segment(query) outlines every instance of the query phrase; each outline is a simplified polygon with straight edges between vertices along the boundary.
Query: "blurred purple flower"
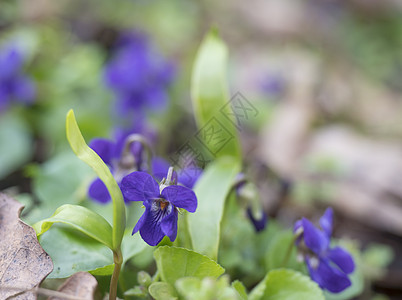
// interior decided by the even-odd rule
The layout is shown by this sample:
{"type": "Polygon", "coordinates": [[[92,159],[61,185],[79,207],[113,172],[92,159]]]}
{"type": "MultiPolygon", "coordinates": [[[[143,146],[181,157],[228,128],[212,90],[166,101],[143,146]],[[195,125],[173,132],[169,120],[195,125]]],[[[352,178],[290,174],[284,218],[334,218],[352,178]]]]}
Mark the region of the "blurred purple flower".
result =
{"type": "Polygon", "coordinates": [[[121,188],[125,201],[142,201],[145,207],[145,211],[133,229],[133,235],[138,231],[145,242],[152,246],[156,246],[165,236],[169,237],[171,241],[175,241],[177,234],[177,230],[178,208],[183,208],[192,213],[196,211],[197,205],[197,199],[195,193],[190,189],[186,187],[172,184],[171,179],[167,175],[167,186],[163,183],[159,186],[152,176],[144,172],[133,172],[122,179],[121,188]]]}
{"type": "Polygon", "coordinates": [[[23,63],[24,63],[22,54],[16,48],[6,48],[0,51],[0,111],[7,109],[10,103],[14,101],[25,104],[29,104],[33,102],[35,97],[35,86],[31,79],[23,73],[23,63]]]}
{"type": "Polygon", "coordinates": [[[320,287],[334,293],[338,293],[344,290],[352,284],[348,276],[354,271],[355,265],[352,257],[347,251],[340,247],[330,248],[330,241],[332,233],[332,226],[333,212],[331,208],[328,208],[320,220],[320,224],[323,231],[314,226],[310,221],[304,218],[295,223],[294,232],[301,235],[296,239],[296,245],[303,256],[312,279],[319,284],[320,287]]]}
{"type": "Polygon", "coordinates": [[[168,97],[167,88],[173,79],[175,71],[172,63],[166,61],[157,53],[151,48],[145,36],[138,34],[127,34],[122,36],[117,45],[115,54],[105,69],[105,80],[107,84],[113,91],[117,98],[117,107],[119,114],[125,115],[139,111],[141,113],[147,110],[163,110],[168,105],[168,97]]]}
{"type": "Polygon", "coordinates": [[[260,79],[259,84],[259,88],[261,92],[267,95],[272,96],[278,97],[282,95],[284,92],[286,88],[286,83],[284,78],[280,73],[276,73],[270,72],[272,73],[266,73],[264,77],[260,79]]]}
{"type": "Polygon", "coordinates": [[[251,207],[248,207],[247,210],[247,215],[254,227],[256,232],[259,232],[264,230],[268,221],[268,218],[265,212],[263,211],[261,211],[261,217],[258,219],[255,218],[252,211],[251,207]]]}
{"type": "Polygon", "coordinates": [[[264,230],[266,226],[268,221],[268,217],[261,207],[260,214],[260,218],[255,218],[252,210],[251,203],[255,201],[255,195],[250,193],[245,190],[247,184],[249,184],[245,174],[241,172],[236,175],[234,189],[235,189],[236,197],[247,204],[247,211],[246,209],[247,216],[253,225],[256,232],[260,232],[264,230]]]}
{"type": "MultiPolygon", "coordinates": [[[[91,141],[89,145],[101,158],[108,166],[119,185],[122,178],[126,175],[134,171],[148,171],[147,161],[143,161],[144,155],[144,146],[139,142],[134,142],[129,145],[129,149],[125,150],[127,139],[131,134],[140,133],[144,133],[145,137],[152,142],[155,138],[155,133],[147,128],[145,130],[146,124],[142,122],[137,122],[132,130],[124,130],[119,128],[115,130],[114,141],[102,138],[96,138],[91,141]]],[[[89,197],[103,204],[109,202],[111,198],[107,189],[103,182],[98,178],[91,183],[88,191],[89,197]]],[[[151,168],[155,173],[165,172],[169,166],[167,163],[162,162],[160,158],[156,157],[151,160],[151,168]]]]}

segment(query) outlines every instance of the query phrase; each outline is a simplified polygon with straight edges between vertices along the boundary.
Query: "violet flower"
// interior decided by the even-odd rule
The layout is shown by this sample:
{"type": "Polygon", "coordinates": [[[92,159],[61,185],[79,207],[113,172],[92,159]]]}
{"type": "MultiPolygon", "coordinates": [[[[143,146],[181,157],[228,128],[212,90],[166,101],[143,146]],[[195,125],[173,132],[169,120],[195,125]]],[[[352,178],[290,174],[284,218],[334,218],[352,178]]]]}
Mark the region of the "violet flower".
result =
{"type": "Polygon", "coordinates": [[[197,205],[197,199],[195,193],[187,187],[176,185],[173,178],[173,168],[170,168],[167,178],[159,185],[152,176],[144,172],[134,172],[124,177],[121,183],[121,188],[125,201],[142,201],[145,207],[145,211],[133,229],[133,235],[138,231],[145,242],[152,246],[156,246],[163,238],[164,236],[168,236],[171,241],[175,241],[177,234],[177,230],[178,208],[182,208],[192,213],[196,211],[197,205]]]}
{"type": "Polygon", "coordinates": [[[10,48],[0,51],[0,111],[7,109],[8,107],[13,101],[25,104],[29,104],[35,99],[35,87],[31,79],[23,74],[23,63],[24,63],[22,54],[16,49],[10,48]]]}
{"type": "MultiPolygon", "coordinates": [[[[100,157],[108,166],[115,179],[119,185],[122,178],[126,175],[134,171],[148,171],[148,162],[144,162],[144,146],[139,142],[135,142],[127,144],[127,138],[132,134],[143,131],[138,126],[131,131],[126,131],[118,128],[115,132],[115,137],[114,141],[102,138],[96,138],[91,141],[89,145],[100,157]]],[[[111,199],[109,192],[103,182],[98,178],[91,183],[88,192],[89,197],[98,202],[103,203],[108,203],[111,199]]],[[[151,160],[151,168],[155,173],[166,172],[169,166],[163,159],[156,157],[151,160]]]]}
{"type": "Polygon", "coordinates": [[[349,252],[338,246],[330,248],[330,240],[332,232],[332,226],[333,212],[331,208],[328,208],[320,220],[320,224],[323,231],[314,226],[310,221],[305,218],[295,223],[294,232],[301,235],[296,239],[296,244],[305,261],[310,275],[313,280],[318,283],[320,287],[334,293],[338,293],[344,290],[352,284],[348,276],[354,271],[355,265],[352,257],[349,252]]]}
{"type": "Polygon", "coordinates": [[[162,110],[167,106],[168,100],[167,88],[173,79],[175,73],[173,65],[165,60],[151,48],[147,40],[144,36],[137,34],[125,34],[120,40],[114,56],[105,68],[105,81],[117,97],[117,108],[120,115],[128,115],[135,112],[142,112],[145,110],[162,110]]]}

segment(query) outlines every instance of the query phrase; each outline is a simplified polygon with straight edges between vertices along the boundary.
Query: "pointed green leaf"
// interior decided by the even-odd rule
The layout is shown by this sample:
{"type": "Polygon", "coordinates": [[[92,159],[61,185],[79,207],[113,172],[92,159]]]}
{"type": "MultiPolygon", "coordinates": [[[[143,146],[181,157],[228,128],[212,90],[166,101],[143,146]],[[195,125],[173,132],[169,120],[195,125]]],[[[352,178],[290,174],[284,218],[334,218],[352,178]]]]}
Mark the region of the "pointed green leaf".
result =
{"type": "Polygon", "coordinates": [[[55,223],[63,223],[71,226],[108,247],[113,250],[112,237],[112,229],[109,223],[100,215],[84,207],[76,205],[67,205],[60,206],[51,217],[35,223],[33,226],[38,236],[39,236],[48,230],[55,223]]]}
{"type": "Polygon", "coordinates": [[[106,186],[110,194],[113,201],[113,249],[117,249],[120,247],[126,224],[126,220],[125,207],[122,194],[120,189],[109,169],[99,156],[86,144],[77,124],[74,113],[71,109],[67,114],[66,123],[66,128],[67,138],[71,147],[76,155],[93,169],[106,186]]]}
{"type": "Polygon", "coordinates": [[[162,279],[173,286],[177,279],[184,277],[195,277],[199,278],[210,277],[216,278],[222,274],[224,270],[218,263],[205,256],[190,250],[183,248],[172,247],[166,246],[162,246],[154,251],[154,255],[157,265],[157,267],[162,279]]]}
{"type": "Polygon", "coordinates": [[[206,36],[201,45],[196,57],[192,75],[192,84],[191,89],[194,112],[198,128],[203,128],[209,132],[220,132],[221,136],[228,143],[220,143],[215,140],[210,138],[208,133],[204,139],[201,135],[204,144],[213,153],[218,157],[225,156],[232,156],[240,160],[241,158],[241,150],[235,125],[229,103],[229,96],[227,78],[227,49],[225,44],[219,37],[216,32],[212,31],[206,36]]]}
{"type": "Polygon", "coordinates": [[[277,269],[269,272],[266,276],[252,291],[249,296],[249,300],[321,300],[325,299],[322,291],[317,284],[308,277],[300,273],[290,269],[277,269]]]}
{"type": "Polygon", "coordinates": [[[194,189],[197,196],[198,202],[197,211],[193,214],[188,214],[187,217],[193,248],[197,252],[206,255],[215,260],[217,259],[220,236],[220,225],[224,209],[225,201],[234,181],[235,176],[240,170],[240,166],[234,158],[226,157],[217,160],[210,164],[204,172],[202,176],[198,181],[194,189]]]}

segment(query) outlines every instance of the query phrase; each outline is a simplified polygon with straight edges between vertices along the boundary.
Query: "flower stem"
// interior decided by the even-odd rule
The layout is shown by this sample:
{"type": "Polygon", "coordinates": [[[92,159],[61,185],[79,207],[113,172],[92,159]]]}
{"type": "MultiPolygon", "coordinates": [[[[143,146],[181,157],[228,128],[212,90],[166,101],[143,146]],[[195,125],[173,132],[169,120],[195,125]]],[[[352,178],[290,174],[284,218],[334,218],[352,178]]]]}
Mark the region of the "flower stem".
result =
{"type": "Polygon", "coordinates": [[[115,264],[112,276],[111,278],[109,296],[109,300],[116,300],[117,294],[117,289],[119,276],[123,260],[122,254],[120,249],[117,249],[119,250],[113,252],[114,260],[114,264],[115,264]]]}
{"type": "Polygon", "coordinates": [[[294,246],[295,242],[300,235],[301,234],[298,233],[294,234],[287,249],[286,253],[281,265],[284,269],[288,263],[294,246]]]}

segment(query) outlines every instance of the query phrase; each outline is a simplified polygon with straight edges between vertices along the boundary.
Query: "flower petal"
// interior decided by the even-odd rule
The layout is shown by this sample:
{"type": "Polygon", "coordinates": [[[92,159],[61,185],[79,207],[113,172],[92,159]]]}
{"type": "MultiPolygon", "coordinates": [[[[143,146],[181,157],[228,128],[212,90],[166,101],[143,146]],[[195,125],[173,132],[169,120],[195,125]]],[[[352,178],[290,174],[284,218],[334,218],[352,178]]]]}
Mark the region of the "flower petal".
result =
{"type": "Polygon", "coordinates": [[[145,211],[138,221],[133,229],[132,234],[133,235],[140,230],[143,226],[146,219],[147,214],[146,211],[145,211]]]}
{"type": "Polygon", "coordinates": [[[143,201],[146,209],[143,215],[133,230],[137,230],[139,229],[141,236],[145,242],[152,246],[156,246],[163,238],[165,235],[161,227],[161,223],[163,219],[170,214],[174,207],[171,205],[162,210],[158,201],[143,201]]]}
{"type": "Polygon", "coordinates": [[[332,234],[333,215],[333,209],[331,208],[327,208],[323,215],[320,219],[320,223],[321,227],[327,235],[329,238],[332,234]]]}
{"type": "Polygon", "coordinates": [[[302,221],[302,225],[304,230],[303,234],[303,238],[305,243],[308,248],[318,255],[319,255],[327,249],[329,245],[329,237],[323,232],[314,226],[310,221],[303,217],[302,221]]]}
{"type": "Polygon", "coordinates": [[[159,198],[159,188],[158,184],[152,177],[152,176],[144,172],[133,172],[123,178],[120,185],[122,192],[125,201],[144,201],[155,198],[159,198]]]}
{"type": "Polygon", "coordinates": [[[254,217],[251,207],[248,207],[247,209],[247,213],[248,217],[251,221],[257,233],[265,229],[266,224],[268,220],[266,213],[263,211],[261,211],[261,215],[260,219],[258,219],[254,218],[254,217]]]}
{"type": "Polygon", "coordinates": [[[93,199],[101,203],[106,203],[110,201],[111,199],[110,195],[104,183],[98,178],[91,183],[91,184],[88,191],[89,196],[93,199]]]}
{"type": "Polygon", "coordinates": [[[172,207],[171,213],[162,219],[161,224],[161,228],[164,233],[164,234],[168,236],[172,242],[176,239],[177,233],[177,224],[178,216],[177,209],[176,209],[170,204],[172,207]]]}
{"type": "Polygon", "coordinates": [[[153,175],[156,179],[156,180],[160,181],[165,177],[168,172],[170,165],[166,160],[160,157],[154,157],[152,160],[152,171],[153,175]]]}
{"type": "Polygon", "coordinates": [[[330,249],[327,254],[327,258],[329,259],[338,266],[341,270],[347,274],[349,274],[353,272],[355,268],[355,265],[352,256],[347,251],[340,247],[336,247],[331,249],[330,249]]]}
{"type": "Polygon", "coordinates": [[[161,194],[163,198],[164,198],[175,206],[181,208],[183,208],[192,213],[196,211],[197,205],[197,199],[195,193],[190,189],[186,187],[176,185],[172,185],[163,189],[161,194]]]}
{"type": "Polygon", "coordinates": [[[311,262],[311,258],[306,260],[309,272],[312,279],[319,284],[320,287],[329,291],[333,293],[337,293],[341,292],[350,286],[351,282],[346,274],[342,273],[341,271],[336,268],[330,266],[327,260],[321,259],[320,260],[317,268],[313,268],[311,262]]]}
{"type": "Polygon", "coordinates": [[[193,188],[194,185],[200,176],[202,172],[202,169],[192,166],[194,167],[187,167],[181,170],[178,175],[178,181],[183,185],[189,188],[193,188]]]}
{"type": "Polygon", "coordinates": [[[93,149],[100,157],[106,164],[110,165],[112,159],[115,146],[116,145],[112,142],[106,139],[99,138],[95,138],[90,142],[89,147],[93,149]]]}

